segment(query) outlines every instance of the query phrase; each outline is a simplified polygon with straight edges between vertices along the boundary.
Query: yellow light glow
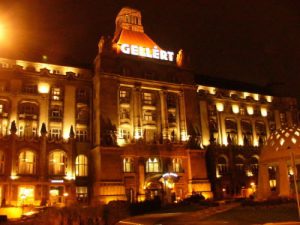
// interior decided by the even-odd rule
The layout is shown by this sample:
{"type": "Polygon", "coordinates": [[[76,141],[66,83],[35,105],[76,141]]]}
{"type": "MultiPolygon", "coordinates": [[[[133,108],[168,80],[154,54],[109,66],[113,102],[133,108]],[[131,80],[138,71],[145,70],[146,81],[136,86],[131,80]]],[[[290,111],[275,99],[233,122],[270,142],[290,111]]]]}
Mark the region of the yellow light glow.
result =
{"type": "Polygon", "coordinates": [[[267,117],[267,113],[268,115],[267,110],[267,109],[263,107],[261,109],[261,114],[263,117],[267,117]]]}
{"type": "Polygon", "coordinates": [[[72,175],[71,172],[68,172],[66,176],[64,178],[67,180],[75,180],[75,176],[72,175]]]}
{"type": "Polygon", "coordinates": [[[216,107],[217,111],[221,112],[224,111],[224,104],[219,102],[217,104],[216,102],[216,107]]]}
{"type": "Polygon", "coordinates": [[[250,96],[250,93],[246,92],[244,92],[243,95],[245,99],[249,96],[250,96]]]}
{"type": "Polygon", "coordinates": [[[50,87],[49,84],[45,83],[39,83],[38,85],[38,89],[39,93],[44,94],[48,94],[49,92],[50,87]]]}
{"type": "Polygon", "coordinates": [[[216,93],[216,89],[212,87],[209,87],[208,90],[210,94],[215,95],[216,93]]]}
{"type": "Polygon", "coordinates": [[[258,101],[259,99],[259,94],[253,94],[253,96],[254,100],[258,101]]]}
{"type": "Polygon", "coordinates": [[[232,112],[236,114],[240,113],[239,112],[239,106],[235,104],[233,104],[232,107],[232,112]]]}
{"type": "Polygon", "coordinates": [[[254,114],[254,110],[252,106],[247,106],[247,112],[249,115],[253,115],[254,114]]]}
{"type": "Polygon", "coordinates": [[[140,132],[137,130],[135,132],[134,138],[137,140],[141,138],[140,132]]]}
{"type": "Polygon", "coordinates": [[[272,96],[266,96],[267,103],[268,102],[272,102],[272,96]]]}
{"type": "Polygon", "coordinates": [[[0,23],[0,41],[3,41],[4,40],[6,35],[5,36],[6,31],[5,33],[5,29],[4,25],[1,25],[0,23]]]}
{"type": "Polygon", "coordinates": [[[189,139],[189,134],[188,136],[186,131],[181,131],[181,140],[184,141],[188,141],[189,139]]]}
{"type": "Polygon", "coordinates": [[[68,193],[64,193],[63,195],[64,197],[68,197],[70,195],[68,193]]]}

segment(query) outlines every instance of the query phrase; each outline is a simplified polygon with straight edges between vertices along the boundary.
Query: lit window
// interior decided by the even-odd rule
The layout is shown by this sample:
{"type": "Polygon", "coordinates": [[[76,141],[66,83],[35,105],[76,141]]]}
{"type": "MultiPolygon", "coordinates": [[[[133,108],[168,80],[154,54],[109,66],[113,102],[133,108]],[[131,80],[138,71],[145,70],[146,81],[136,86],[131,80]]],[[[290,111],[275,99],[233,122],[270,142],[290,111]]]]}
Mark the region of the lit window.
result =
{"type": "Polygon", "coordinates": [[[20,113],[23,114],[37,114],[38,110],[38,108],[36,104],[32,103],[21,103],[20,108],[20,113]]]}
{"type": "Polygon", "coordinates": [[[147,121],[155,121],[155,120],[154,116],[153,111],[147,110],[145,111],[144,112],[144,120],[147,121]]]}
{"type": "Polygon", "coordinates": [[[132,158],[124,158],[123,161],[123,171],[126,172],[133,172],[134,170],[134,164],[133,164],[134,162],[132,158]]]}
{"type": "Polygon", "coordinates": [[[120,119],[130,119],[130,114],[129,109],[125,108],[121,108],[120,113],[120,119]]]}
{"type": "Polygon", "coordinates": [[[52,88],[52,100],[61,100],[61,89],[59,88],[52,88]]]}
{"type": "Polygon", "coordinates": [[[0,151],[0,174],[3,174],[5,169],[5,166],[4,168],[5,164],[5,156],[3,151],[0,151]]]}
{"type": "Polygon", "coordinates": [[[2,103],[1,105],[0,103],[0,114],[4,113],[3,112],[3,108],[4,108],[2,103]]]}
{"type": "Polygon", "coordinates": [[[87,202],[88,200],[88,188],[85,186],[77,186],[76,189],[76,193],[77,201],[80,202],[87,202]]]}
{"type": "Polygon", "coordinates": [[[153,97],[152,99],[152,94],[150,93],[143,93],[143,98],[144,104],[151,105],[152,103],[153,97]]]}
{"type": "Polygon", "coordinates": [[[157,158],[149,158],[146,163],[146,172],[150,173],[153,172],[160,172],[160,167],[161,169],[160,162],[157,158]]]}
{"type": "Polygon", "coordinates": [[[172,161],[173,172],[182,172],[182,159],[178,158],[174,158],[172,161]]]}
{"type": "Polygon", "coordinates": [[[127,96],[127,91],[123,90],[120,90],[120,98],[126,98],[127,96]]]}
{"type": "Polygon", "coordinates": [[[50,138],[55,140],[59,140],[61,137],[61,129],[59,128],[51,128],[50,131],[50,138]]]}
{"type": "Polygon", "coordinates": [[[49,173],[52,175],[66,175],[67,162],[67,158],[65,153],[62,151],[54,151],[56,152],[52,152],[49,156],[49,173]]]}
{"type": "Polygon", "coordinates": [[[79,129],[77,130],[76,131],[76,140],[79,142],[86,142],[88,140],[87,129],[79,129]]]}
{"type": "Polygon", "coordinates": [[[84,155],[78,155],[76,158],[76,176],[87,176],[88,174],[88,160],[86,156],[84,155]]]}
{"type": "Polygon", "coordinates": [[[20,153],[19,158],[18,173],[21,174],[35,174],[36,160],[35,154],[31,151],[24,151],[20,153]]]}

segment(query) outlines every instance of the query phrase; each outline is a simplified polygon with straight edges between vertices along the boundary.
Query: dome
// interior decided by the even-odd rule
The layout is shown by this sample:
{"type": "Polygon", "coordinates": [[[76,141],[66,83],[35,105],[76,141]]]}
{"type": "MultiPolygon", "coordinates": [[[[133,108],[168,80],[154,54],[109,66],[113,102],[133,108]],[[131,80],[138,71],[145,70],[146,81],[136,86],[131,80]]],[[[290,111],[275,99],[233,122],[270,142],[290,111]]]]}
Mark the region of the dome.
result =
{"type": "Polygon", "coordinates": [[[265,160],[278,158],[285,157],[290,157],[291,151],[295,152],[296,154],[300,154],[300,128],[296,126],[291,126],[293,127],[288,127],[282,128],[273,132],[267,140],[265,145],[262,150],[261,155],[261,160],[263,161],[265,160]]]}

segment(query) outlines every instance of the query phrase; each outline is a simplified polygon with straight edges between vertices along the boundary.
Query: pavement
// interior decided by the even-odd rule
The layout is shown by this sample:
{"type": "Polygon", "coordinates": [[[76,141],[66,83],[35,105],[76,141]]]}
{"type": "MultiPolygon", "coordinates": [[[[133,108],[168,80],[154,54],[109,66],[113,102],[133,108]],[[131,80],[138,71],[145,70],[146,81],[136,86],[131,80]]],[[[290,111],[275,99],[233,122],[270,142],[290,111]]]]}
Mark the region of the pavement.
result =
{"type": "Polygon", "coordinates": [[[205,218],[215,214],[227,211],[240,205],[239,203],[232,203],[228,204],[222,204],[219,206],[215,207],[211,207],[204,209],[192,212],[165,213],[161,213],[149,214],[139,216],[131,217],[120,221],[115,225],[195,225],[200,224],[199,221],[205,218]]]}

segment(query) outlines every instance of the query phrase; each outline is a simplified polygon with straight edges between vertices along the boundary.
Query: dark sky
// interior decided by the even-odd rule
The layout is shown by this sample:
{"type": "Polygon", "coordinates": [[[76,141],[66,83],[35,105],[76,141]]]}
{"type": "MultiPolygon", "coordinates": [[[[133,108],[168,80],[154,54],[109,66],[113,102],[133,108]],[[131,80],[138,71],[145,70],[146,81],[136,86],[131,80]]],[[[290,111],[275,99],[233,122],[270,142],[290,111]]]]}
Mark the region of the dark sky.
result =
{"type": "Polygon", "coordinates": [[[163,48],[176,51],[182,48],[190,55],[193,64],[199,74],[210,75],[265,85],[271,82],[284,95],[291,95],[296,96],[300,99],[300,59],[300,1],[281,0],[275,1],[253,0],[249,1],[237,0],[175,0],[171,1],[167,0],[72,0],[0,0],[0,22],[6,24],[9,36],[7,43],[0,45],[0,56],[10,54],[17,58],[42,61],[42,55],[47,55],[49,63],[54,63],[78,65],[91,65],[96,54],[98,41],[101,35],[113,35],[115,26],[114,21],[119,10],[124,6],[130,6],[141,10],[145,32],[159,45],[163,48]]]}

